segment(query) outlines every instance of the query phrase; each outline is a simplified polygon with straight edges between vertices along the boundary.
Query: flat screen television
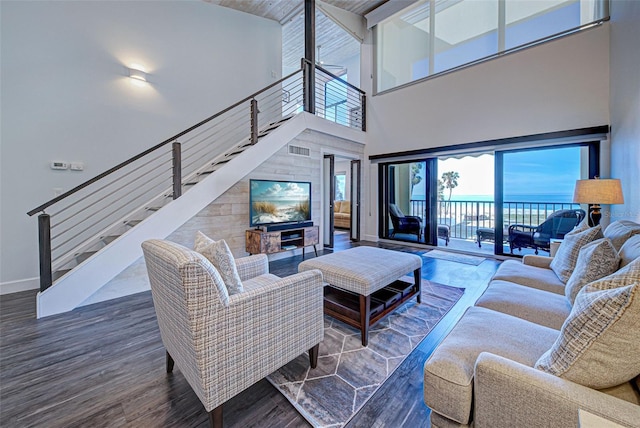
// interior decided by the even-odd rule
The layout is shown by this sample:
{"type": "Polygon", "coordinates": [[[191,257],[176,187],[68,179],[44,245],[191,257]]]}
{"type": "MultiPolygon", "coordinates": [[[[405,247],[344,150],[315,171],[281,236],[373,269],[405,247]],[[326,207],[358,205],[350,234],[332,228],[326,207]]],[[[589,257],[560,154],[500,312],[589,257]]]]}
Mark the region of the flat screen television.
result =
{"type": "Polygon", "coordinates": [[[250,223],[251,227],[266,225],[303,222],[311,220],[311,182],[286,181],[262,180],[250,179],[250,223]]]}

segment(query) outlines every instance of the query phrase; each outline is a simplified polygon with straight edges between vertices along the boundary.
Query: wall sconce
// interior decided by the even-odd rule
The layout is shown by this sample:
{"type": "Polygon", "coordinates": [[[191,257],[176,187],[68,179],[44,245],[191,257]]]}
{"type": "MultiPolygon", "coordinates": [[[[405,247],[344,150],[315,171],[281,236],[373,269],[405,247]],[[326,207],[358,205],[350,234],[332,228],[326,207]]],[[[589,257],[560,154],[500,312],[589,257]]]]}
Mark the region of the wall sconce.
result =
{"type": "Polygon", "coordinates": [[[147,80],[147,73],[137,68],[129,68],[129,77],[144,82],[148,81],[147,80]]]}

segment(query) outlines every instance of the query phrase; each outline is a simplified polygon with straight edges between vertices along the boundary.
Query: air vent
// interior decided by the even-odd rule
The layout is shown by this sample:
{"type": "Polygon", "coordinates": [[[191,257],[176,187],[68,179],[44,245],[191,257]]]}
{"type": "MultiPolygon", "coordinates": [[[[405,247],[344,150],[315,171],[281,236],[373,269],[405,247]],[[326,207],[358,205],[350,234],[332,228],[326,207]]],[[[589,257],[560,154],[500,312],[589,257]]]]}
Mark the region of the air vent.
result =
{"type": "Polygon", "coordinates": [[[310,150],[309,148],[292,145],[288,145],[289,150],[289,154],[301,156],[310,157],[310,150]]]}

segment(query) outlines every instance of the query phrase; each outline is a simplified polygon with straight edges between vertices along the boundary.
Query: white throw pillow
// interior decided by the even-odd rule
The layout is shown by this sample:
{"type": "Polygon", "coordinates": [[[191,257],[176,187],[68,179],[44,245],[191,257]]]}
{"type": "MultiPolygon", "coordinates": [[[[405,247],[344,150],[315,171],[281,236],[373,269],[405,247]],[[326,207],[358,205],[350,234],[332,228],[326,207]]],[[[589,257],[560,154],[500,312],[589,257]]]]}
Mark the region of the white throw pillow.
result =
{"type": "Polygon", "coordinates": [[[194,251],[198,252],[204,255],[204,252],[208,246],[216,242],[216,241],[210,238],[200,231],[197,231],[194,243],[194,251]]]}
{"type": "Polygon", "coordinates": [[[612,240],[614,247],[619,251],[625,242],[634,235],[640,234],[640,225],[636,223],[626,220],[618,220],[609,224],[604,231],[604,236],[612,240]]]}
{"type": "Polygon", "coordinates": [[[565,286],[565,294],[572,306],[579,291],[587,284],[611,274],[617,270],[620,262],[620,259],[616,250],[610,240],[606,238],[601,238],[585,245],[580,249],[575,268],[565,286]]]}
{"type": "Polygon", "coordinates": [[[618,253],[620,257],[620,267],[624,267],[630,263],[634,260],[640,258],[640,234],[631,237],[623,244],[618,253]]]}
{"type": "Polygon", "coordinates": [[[198,231],[195,239],[194,250],[207,258],[219,272],[221,277],[227,288],[229,295],[237,294],[244,291],[242,283],[236,267],[235,260],[225,240],[215,241],[198,231]]]}
{"type": "Polygon", "coordinates": [[[566,234],[565,233],[565,238],[567,235],[571,235],[579,233],[589,229],[590,227],[588,223],[588,218],[586,218],[577,225],[571,231],[566,234]]]}
{"type": "Polygon", "coordinates": [[[591,388],[600,389],[616,386],[632,379],[640,374],[640,353],[633,347],[640,342],[640,265],[640,258],[613,274],[585,286],[577,295],[572,311],[562,327],[560,335],[552,347],[536,361],[535,368],[591,388]]]}
{"type": "Polygon", "coordinates": [[[566,234],[555,255],[550,264],[550,267],[560,279],[563,283],[567,283],[576,265],[580,249],[588,243],[598,239],[603,238],[602,231],[600,225],[586,230],[566,234]]]}

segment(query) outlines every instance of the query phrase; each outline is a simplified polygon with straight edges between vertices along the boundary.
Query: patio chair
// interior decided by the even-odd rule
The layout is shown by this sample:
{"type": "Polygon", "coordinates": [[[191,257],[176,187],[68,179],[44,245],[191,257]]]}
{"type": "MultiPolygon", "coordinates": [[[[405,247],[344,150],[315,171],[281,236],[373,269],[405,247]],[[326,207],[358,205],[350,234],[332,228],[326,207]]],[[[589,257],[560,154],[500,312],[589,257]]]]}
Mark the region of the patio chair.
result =
{"type": "Polygon", "coordinates": [[[422,219],[417,216],[407,216],[400,210],[396,204],[390,203],[389,206],[389,214],[391,218],[393,229],[390,237],[394,237],[396,233],[416,234],[418,241],[421,241],[422,235],[422,219]]]}
{"type": "Polygon", "coordinates": [[[553,212],[543,223],[537,226],[514,224],[510,225],[508,229],[508,238],[511,255],[514,249],[533,248],[537,255],[539,249],[546,251],[550,251],[550,239],[563,239],[565,234],[569,232],[585,218],[585,211],[581,209],[566,209],[553,212]]]}
{"type": "Polygon", "coordinates": [[[268,273],[268,257],[263,254],[236,259],[235,263],[244,290],[236,294],[229,294],[220,274],[207,258],[178,244],[163,240],[147,240],[142,245],[162,341],[166,349],[166,371],[171,373],[175,363],[209,414],[210,427],[222,427],[222,404],[258,381],[308,350],[312,369],[317,366],[318,344],[323,338],[323,293],[322,274],[317,269],[281,278],[268,273]]]}

